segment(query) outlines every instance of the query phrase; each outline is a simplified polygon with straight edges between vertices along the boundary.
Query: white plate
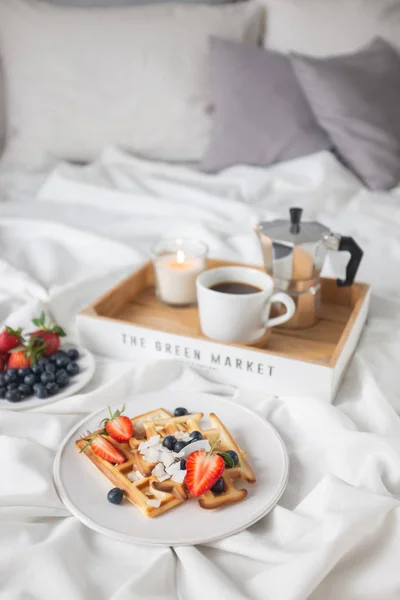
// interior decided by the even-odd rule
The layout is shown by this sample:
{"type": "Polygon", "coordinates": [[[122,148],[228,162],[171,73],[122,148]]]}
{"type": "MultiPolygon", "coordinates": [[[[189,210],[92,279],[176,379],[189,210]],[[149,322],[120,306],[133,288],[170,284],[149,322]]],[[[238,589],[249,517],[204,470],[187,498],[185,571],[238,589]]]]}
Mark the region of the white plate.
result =
{"type": "Polygon", "coordinates": [[[65,350],[71,348],[77,348],[80,356],[78,362],[81,371],[75,376],[70,378],[70,383],[58,393],[45,399],[38,399],[35,395],[28,398],[17,403],[13,403],[4,399],[0,399],[0,409],[19,411],[37,408],[43,406],[53,403],[77,393],[92,379],[95,371],[95,360],[92,354],[86,349],[75,345],[65,344],[59,350],[65,350]]]}
{"type": "Polygon", "coordinates": [[[102,409],[81,421],[68,435],[63,442],[54,462],[54,479],[57,490],[66,507],[83,523],[96,531],[117,539],[128,542],[170,546],[202,544],[234,534],[250,526],[267,514],[278,501],[286,486],[288,475],[288,457],[281,438],[269,423],[249,410],[224,399],[207,394],[197,394],[159,392],[139,395],[126,403],[126,415],[133,416],[161,407],[173,412],[175,407],[184,406],[191,412],[201,412],[205,414],[204,422],[207,428],[207,415],[214,411],[231,432],[239,444],[247,453],[248,460],[256,476],[257,483],[244,485],[248,490],[248,496],[243,502],[231,505],[218,510],[205,510],[200,508],[194,499],[183,504],[154,519],[148,519],[127,500],[120,505],[112,505],[107,500],[107,493],[113,486],[94,466],[89,460],[79,454],[74,443],[80,436],[97,429],[100,422],[108,413],[107,409],[102,409]]]}

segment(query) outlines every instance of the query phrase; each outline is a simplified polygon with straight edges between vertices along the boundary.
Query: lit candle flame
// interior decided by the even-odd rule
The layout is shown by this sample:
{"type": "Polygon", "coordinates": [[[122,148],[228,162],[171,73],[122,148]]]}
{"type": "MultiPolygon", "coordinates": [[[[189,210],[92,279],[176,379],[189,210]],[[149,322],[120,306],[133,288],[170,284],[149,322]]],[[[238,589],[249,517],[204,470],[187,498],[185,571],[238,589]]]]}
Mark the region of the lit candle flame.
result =
{"type": "Polygon", "coordinates": [[[185,254],[183,250],[178,250],[177,253],[176,259],[178,264],[183,264],[185,261],[185,254]]]}

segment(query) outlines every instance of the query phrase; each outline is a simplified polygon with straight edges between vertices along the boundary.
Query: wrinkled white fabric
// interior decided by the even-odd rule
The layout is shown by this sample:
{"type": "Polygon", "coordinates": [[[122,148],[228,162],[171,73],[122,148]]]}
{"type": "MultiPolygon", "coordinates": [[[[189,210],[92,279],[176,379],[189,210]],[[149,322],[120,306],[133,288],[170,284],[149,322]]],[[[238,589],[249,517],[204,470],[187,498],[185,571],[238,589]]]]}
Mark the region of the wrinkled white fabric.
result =
{"type": "MultiPolygon", "coordinates": [[[[328,405],[317,398],[275,397],[209,382],[199,375],[169,360],[136,365],[98,357],[95,377],[80,394],[32,412],[0,411],[0,600],[157,600],[220,600],[399,600],[400,574],[397,564],[400,548],[400,386],[398,378],[400,331],[400,285],[396,279],[400,255],[400,189],[387,193],[369,192],[327,152],[266,169],[235,167],[217,176],[206,176],[181,167],[162,165],[131,158],[114,149],[105,150],[97,162],[85,168],[60,165],[49,177],[36,198],[27,199],[25,184],[7,185],[7,194],[13,201],[0,203],[0,322],[25,325],[42,307],[69,330],[71,340],[76,340],[74,314],[148,257],[150,244],[164,234],[204,238],[214,256],[260,262],[261,256],[251,226],[257,219],[285,215],[289,206],[302,205],[307,216],[324,222],[343,234],[354,236],[366,252],[358,278],[374,285],[369,321],[334,404],[328,405]],[[111,540],[86,528],[64,508],[52,484],[52,463],[61,439],[81,416],[110,403],[119,405],[132,394],[163,389],[207,392],[224,395],[259,412],[275,426],[286,443],[290,459],[289,484],[277,507],[257,524],[240,534],[203,546],[171,549],[131,545],[111,540]]],[[[329,275],[344,268],[346,257],[332,256],[324,271],[329,275]]]]}

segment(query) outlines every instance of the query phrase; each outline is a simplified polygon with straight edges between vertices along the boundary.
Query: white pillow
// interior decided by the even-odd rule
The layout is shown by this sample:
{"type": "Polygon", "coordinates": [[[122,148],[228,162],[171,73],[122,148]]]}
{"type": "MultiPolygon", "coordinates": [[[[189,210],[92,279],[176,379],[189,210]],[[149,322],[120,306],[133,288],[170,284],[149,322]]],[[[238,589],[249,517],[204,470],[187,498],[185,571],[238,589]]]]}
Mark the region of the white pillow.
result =
{"type": "Polygon", "coordinates": [[[7,140],[7,160],[32,167],[39,166],[51,159],[86,161],[94,159],[104,146],[111,144],[150,158],[172,161],[192,161],[200,159],[207,144],[210,126],[210,93],[208,77],[208,40],[210,35],[255,42],[260,38],[263,11],[255,2],[216,6],[165,4],[148,6],[88,9],[54,6],[32,0],[0,0],[0,50],[3,61],[6,96],[7,140]]]}
{"type": "Polygon", "coordinates": [[[267,9],[267,24],[264,45],[268,48],[284,51],[292,51],[313,56],[323,56],[348,53],[355,51],[379,35],[400,49],[400,0],[262,0],[267,9]]]}
{"type": "Polygon", "coordinates": [[[5,117],[4,96],[4,92],[2,83],[2,79],[1,64],[0,65],[0,156],[1,156],[4,148],[5,138],[5,117]]]}

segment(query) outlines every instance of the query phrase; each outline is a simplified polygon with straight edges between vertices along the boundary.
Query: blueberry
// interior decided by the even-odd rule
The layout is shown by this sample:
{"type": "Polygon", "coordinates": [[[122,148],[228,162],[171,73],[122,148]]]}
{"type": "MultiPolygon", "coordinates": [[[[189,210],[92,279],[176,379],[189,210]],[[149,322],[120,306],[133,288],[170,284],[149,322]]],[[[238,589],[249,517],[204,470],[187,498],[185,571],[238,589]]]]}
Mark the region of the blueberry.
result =
{"type": "Polygon", "coordinates": [[[198,441],[203,439],[201,432],[197,431],[192,431],[190,434],[190,438],[192,438],[192,441],[198,441]]]}
{"type": "Polygon", "coordinates": [[[45,386],[49,396],[51,396],[57,394],[60,390],[60,388],[58,384],[54,382],[49,382],[45,386]]]}
{"type": "Polygon", "coordinates": [[[42,365],[37,364],[33,365],[33,366],[31,370],[35,375],[39,375],[44,371],[44,367],[42,365]]]}
{"type": "Polygon", "coordinates": [[[216,494],[221,494],[224,490],[224,482],[223,478],[219,478],[212,488],[211,489],[212,492],[216,494]]]}
{"type": "Polygon", "coordinates": [[[23,383],[29,386],[33,386],[36,383],[37,379],[35,374],[33,373],[29,373],[31,374],[26,375],[23,380],[23,383]]]}
{"type": "Polygon", "coordinates": [[[176,438],[170,434],[163,439],[162,445],[168,449],[169,450],[174,450],[175,445],[177,442],[176,438]]]}
{"type": "Polygon", "coordinates": [[[66,366],[66,370],[67,372],[70,376],[74,376],[78,374],[80,370],[79,365],[76,363],[71,362],[66,366]]]}
{"type": "Polygon", "coordinates": [[[180,464],[180,470],[186,470],[186,461],[185,459],[181,459],[180,464]]]}
{"type": "Polygon", "coordinates": [[[55,375],[54,373],[45,371],[41,376],[41,378],[40,378],[42,383],[45,384],[56,381],[55,380],[55,375]]]}
{"type": "Polygon", "coordinates": [[[123,491],[119,488],[113,488],[108,492],[107,497],[108,501],[113,504],[119,504],[122,502],[123,496],[123,491]]]}
{"type": "Polygon", "coordinates": [[[69,377],[67,373],[65,371],[64,375],[62,372],[61,374],[57,373],[56,374],[56,382],[60,388],[66,387],[68,385],[69,381],[69,377]]]}
{"type": "Polygon", "coordinates": [[[68,357],[68,353],[62,350],[58,350],[53,356],[57,359],[63,357],[68,357]]]}
{"type": "Polygon", "coordinates": [[[180,407],[179,407],[174,410],[174,416],[177,417],[183,416],[189,414],[186,408],[180,407]]]}
{"type": "Polygon", "coordinates": [[[45,365],[45,372],[51,373],[55,373],[56,369],[56,365],[54,363],[50,362],[45,365]]]}
{"type": "Polygon", "coordinates": [[[24,383],[23,383],[18,386],[18,390],[23,397],[27,397],[31,395],[32,395],[32,388],[31,386],[24,383]]]}
{"type": "Polygon", "coordinates": [[[3,386],[1,386],[0,389],[0,399],[4,399],[6,394],[6,388],[3,386]]]}
{"type": "Polygon", "coordinates": [[[43,357],[38,361],[37,365],[41,366],[43,371],[48,363],[49,365],[50,359],[46,357],[43,357]]]}
{"type": "Polygon", "coordinates": [[[34,393],[36,397],[40,399],[44,399],[48,397],[48,392],[46,388],[43,384],[35,384],[34,389],[34,393]]]}
{"type": "Polygon", "coordinates": [[[31,372],[32,372],[30,367],[23,367],[18,370],[18,375],[22,377],[23,378],[27,375],[31,374],[31,372]]]}
{"type": "Polygon", "coordinates": [[[8,401],[13,402],[18,402],[22,400],[23,399],[22,396],[18,390],[19,389],[15,389],[11,390],[8,390],[6,393],[5,397],[8,401]]]}
{"type": "Polygon", "coordinates": [[[19,385],[17,381],[13,381],[15,382],[8,383],[6,386],[7,390],[11,391],[17,389],[18,389],[18,385],[19,385]]]}
{"type": "Polygon", "coordinates": [[[239,462],[239,457],[237,453],[233,450],[229,450],[225,452],[230,456],[234,463],[234,466],[237,466],[239,462]]]}
{"type": "Polygon", "coordinates": [[[56,359],[56,366],[59,368],[67,367],[71,362],[68,356],[62,356],[56,359]]]}
{"type": "Polygon", "coordinates": [[[67,353],[68,357],[73,361],[75,361],[79,359],[79,353],[77,349],[75,348],[73,348],[67,351],[67,353]]]}
{"type": "Polygon", "coordinates": [[[5,384],[5,383],[4,379],[5,375],[4,373],[0,373],[0,386],[4,386],[5,384]]]}
{"type": "Polygon", "coordinates": [[[7,386],[10,383],[18,381],[17,380],[17,374],[15,369],[11,369],[7,371],[4,376],[4,382],[7,386]]]}
{"type": "Polygon", "coordinates": [[[183,441],[177,441],[174,446],[173,449],[174,452],[179,453],[183,448],[187,446],[187,443],[183,441]]]}

